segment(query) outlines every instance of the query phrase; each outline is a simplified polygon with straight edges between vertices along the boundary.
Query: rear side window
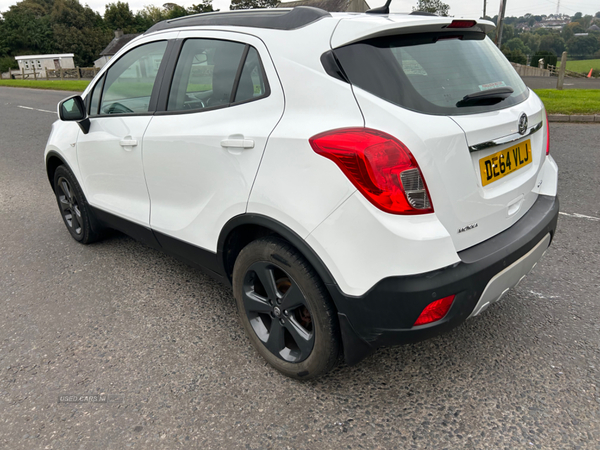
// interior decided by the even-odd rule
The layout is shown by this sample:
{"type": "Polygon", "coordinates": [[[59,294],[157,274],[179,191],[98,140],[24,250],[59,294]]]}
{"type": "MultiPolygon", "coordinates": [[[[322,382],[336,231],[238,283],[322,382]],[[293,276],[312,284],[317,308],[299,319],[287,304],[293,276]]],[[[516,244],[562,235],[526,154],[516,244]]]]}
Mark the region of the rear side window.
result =
{"type": "Polygon", "coordinates": [[[485,34],[476,32],[458,33],[426,33],[415,35],[389,36],[367,40],[336,49],[334,53],[351,83],[385,100],[408,109],[429,114],[448,115],[471,114],[502,109],[523,102],[528,96],[528,89],[508,61],[485,34]],[[464,97],[498,88],[510,88],[515,92],[503,99],[483,99],[476,103],[460,104],[464,97]]]}
{"type": "Polygon", "coordinates": [[[185,41],[180,54],[174,74],[167,106],[167,111],[199,110],[207,108],[225,107],[234,104],[263,97],[268,94],[261,63],[257,51],[252,47],[238,42],[210,39],[190,39],[185,41]]]}

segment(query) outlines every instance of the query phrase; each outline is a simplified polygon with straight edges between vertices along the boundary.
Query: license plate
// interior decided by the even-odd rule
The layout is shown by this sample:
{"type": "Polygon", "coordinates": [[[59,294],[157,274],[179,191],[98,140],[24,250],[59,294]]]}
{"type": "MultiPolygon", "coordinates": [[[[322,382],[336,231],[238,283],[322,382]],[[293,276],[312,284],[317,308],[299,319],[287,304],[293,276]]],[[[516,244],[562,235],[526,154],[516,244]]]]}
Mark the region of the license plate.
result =
{"type": "Polygon", "coordinates": [[[531,147],[530,139],[509,148],[480,159],[479,161],[482,185],[485,186],[506,176],[518,170],[532,162],[531,147]]]}

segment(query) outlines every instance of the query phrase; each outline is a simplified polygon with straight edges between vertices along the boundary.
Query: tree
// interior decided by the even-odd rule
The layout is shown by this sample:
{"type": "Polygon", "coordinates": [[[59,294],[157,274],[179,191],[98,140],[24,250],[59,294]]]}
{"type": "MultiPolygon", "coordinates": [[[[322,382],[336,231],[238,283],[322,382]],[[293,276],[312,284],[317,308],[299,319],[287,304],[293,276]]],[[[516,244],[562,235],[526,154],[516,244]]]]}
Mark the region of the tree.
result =
{"type": "Polygon", "coordinates": [[[575,33],[584,33],[585,31],[583,27],[577,22],[571,22],[563,28],[561,34],[565,42],[572,38],[573,37],[575,33]]]}
{"type": "Polygon", "coordinates": [[[569,40],[566,44],[567,50],[570,56],[573,57],[584,58],[592,55],[600,48],[598,40],[593,36],[576,36],[569,40]]]}
{"type": "Polygon", "coordinates": [[[560,56],[565,49],[565,40],[556,33],[552,33],[542,37],[539,47],[539,51],[551,51],[560,56]]]}
{"type": "Polygon", "coordinates": [[[449,5],[444,3],[440,0],[418,0],[417,8],[413,7],[413,11],[419,11],[432,13],[437,14],[441,16],[448,16],[449,11],[450,7],[449,5]]]}
{"type": "Polygon", "coordinates": [[[524,65],[527,63],[527,59],[525,55],[523,54],[521,50],[517,49],[518,50],[510,50],[506,48],[503,51],[503,52],[507,59],[511,62],[524,65]]]}
{"type": "Polygon", "coordinates": [[[129,7],[129,3],[118,1],[115,3],[109,3],[105,5],[104,23],[105,27],[112,31],[117,30],[121,30],[125,33],[135,33],[137,30],[137,22],[133,13],[129,7]]]}
{"type": "Polygon", "coordinates": [[[520,34],[519,38],[523,41],[524,45],[529,48],[532,52],[536,52],[538,50],[541,43],[541,36],[532,33],[526,32],[521,34],[520,34]]]}
{"type": "Polygon", "coordinates": [[[530,48],[526,46],[525,45],[522,40],[517,37],[506,41],[506,42],[502,47],[503,50],[507,49],[508,50],[513,51],[517,50],[521,52],[522,54],[527,55],[531,54],[532,52],[530,48]]]}
{"type": "Polygon", "coordinates": [[[230,10],[251,9],[266,8],[274,8],[280,3],[279,0],[231,0],[230,10]]]}
{"type": "Polygon", "coordinates": [[[193,3],[188,9],[188,13],[190,14],[194,14],[210,12],[214,12],[213,6],[212,4],[212,0],[203,0],[198,4],[194,5],[193,3]]]}
{"type": "Polygon", "coordinates": [[[187,10],[183,7],[177,4],[173,3],[165,3],[163,6],[167,20],[173,19],[184,16],[188,14],[187,10]]]}

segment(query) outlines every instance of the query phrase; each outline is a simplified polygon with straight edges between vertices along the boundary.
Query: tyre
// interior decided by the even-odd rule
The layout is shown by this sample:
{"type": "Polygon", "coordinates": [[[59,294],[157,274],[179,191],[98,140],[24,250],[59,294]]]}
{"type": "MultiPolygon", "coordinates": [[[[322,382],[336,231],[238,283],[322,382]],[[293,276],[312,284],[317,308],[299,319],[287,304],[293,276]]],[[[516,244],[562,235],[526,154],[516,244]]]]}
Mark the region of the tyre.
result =
{"type": "Polygon", "coordinates": [[[83,244],[89,244],[99,239],[99,235],[100,229],[91,213],[81,188],[72,172],[66,166],[62,165],[56,169],[54,176],[54,190],[61,215],[66,226],[72,237],[77,241],[83,244]]]}
{"type": "Polygon", "coordinates": [[[304,380],[316,378],[332,369],[337,363],[340,352],[339,328],[336,311],[320,278],[301,254],[283,239],[267,237],[252,242],[241,251],[235,263],[233,273],[233,287],[241,322],[253,346],[268,363],[286,376],[304,380]]]}

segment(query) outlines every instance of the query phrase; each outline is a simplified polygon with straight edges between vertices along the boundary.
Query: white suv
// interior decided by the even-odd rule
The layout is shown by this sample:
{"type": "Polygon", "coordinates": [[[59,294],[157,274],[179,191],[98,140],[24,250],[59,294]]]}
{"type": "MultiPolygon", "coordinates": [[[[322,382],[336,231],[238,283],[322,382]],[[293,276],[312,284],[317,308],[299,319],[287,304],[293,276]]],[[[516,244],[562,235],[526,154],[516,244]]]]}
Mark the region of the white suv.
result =
{"type": "Polygon", "coordinates": [[[541,100],[529,90],[485,33],[494,26],[490,22],[413,14],[364,14],[330,13],[314,8],[298,8],[203,14],[161,22],[127,45],[102,69],[81,97],[74,96],[59,103],[59,120],[53,126],[45,154],[47,172],[67,228],[76,241],[86,244],[96,240],[106,228],[116,229],[198,267],[233,288],[242,324],[255,348],[274,368],[294,378],[311,379],[331,369],[341,356],[354,365],[377,347],[421,340],[450,329],[499,300],[531,270],[551,243],[558,219],[557,166],[550,155],[547,117],[541,100]]]}

